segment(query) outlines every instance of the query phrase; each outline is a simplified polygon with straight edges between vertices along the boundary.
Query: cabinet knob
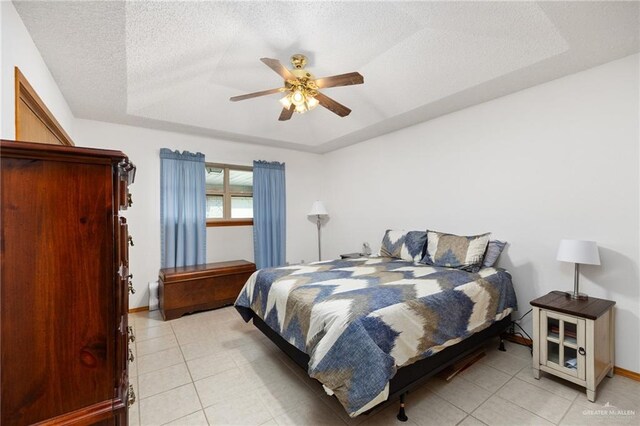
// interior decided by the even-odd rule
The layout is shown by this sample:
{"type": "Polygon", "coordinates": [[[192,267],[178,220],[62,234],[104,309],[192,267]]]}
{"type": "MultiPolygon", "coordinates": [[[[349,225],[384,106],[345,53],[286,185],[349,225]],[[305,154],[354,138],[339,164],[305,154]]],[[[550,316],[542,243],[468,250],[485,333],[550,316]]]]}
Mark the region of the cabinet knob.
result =
{"type": "Polygon", "coordinates": [[[578,352],[580,355],[584,356],[586,353],[585,349],[583,347],[579,347],[578,352]]]}
{"type": "Polygon", "coordinates": [[[131,207],[133,203],[132,196],[131,192],[130,194],[129,192],[127,195],[127,201],[128,207],[131,207]]]}
{"type": "Polygon", "coordinates": [[[136,400],[135,391],[134,393],[133,386],[131,385],[129,385],[128,396],[128,406],[130,406],[134,404],[136,400]]]}
{"type": "Polygon", "coordinates": [[[133,241],[132,236],[128,236],[128,241],[130,245],[130,246],[134,246],[134,242],[133,241]]]}
{"type": "Polygon", "coordinates": [[[133,354],[133,353],[130,348],[128,350],[129,356],[128,358],[129,362],[133,362],[135,359],[134,355],[133,354]]]}

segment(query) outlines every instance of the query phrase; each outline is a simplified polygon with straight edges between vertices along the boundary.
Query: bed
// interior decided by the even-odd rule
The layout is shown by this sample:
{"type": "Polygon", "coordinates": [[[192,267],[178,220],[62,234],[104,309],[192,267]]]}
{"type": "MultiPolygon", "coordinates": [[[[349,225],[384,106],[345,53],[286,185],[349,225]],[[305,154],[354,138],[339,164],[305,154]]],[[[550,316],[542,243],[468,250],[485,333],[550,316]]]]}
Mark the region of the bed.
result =
{"type": "Polygon", "coordinates": [[[234,305],[246,322],[253,320],[254,324],[297,363],[322,384],[328,394],[335,395],[350,416],[354,417],[370,410],[378,404],[402,395],[412,387],[473,350],[489,338],[501,332],[509,325],[511,312],[516,309],[516,299],[509,273],[499,268],[483,268],[474,273],[461,270],[384,257],[344,259],[258,270],[250,277],[234,305]]]}

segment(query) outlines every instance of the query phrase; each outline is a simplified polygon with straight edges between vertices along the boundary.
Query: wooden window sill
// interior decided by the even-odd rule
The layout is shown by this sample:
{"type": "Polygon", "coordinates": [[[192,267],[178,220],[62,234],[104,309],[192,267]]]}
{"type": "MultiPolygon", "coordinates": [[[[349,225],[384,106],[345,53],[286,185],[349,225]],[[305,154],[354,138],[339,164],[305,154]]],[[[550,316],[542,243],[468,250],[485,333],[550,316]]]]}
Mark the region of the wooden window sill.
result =
{"type": "Polygon", "coordinates": [[[208,220],[206,226],[209,227],[235,226],[253,226],[253,219],[229,219],[227,220],[208,220]]]}

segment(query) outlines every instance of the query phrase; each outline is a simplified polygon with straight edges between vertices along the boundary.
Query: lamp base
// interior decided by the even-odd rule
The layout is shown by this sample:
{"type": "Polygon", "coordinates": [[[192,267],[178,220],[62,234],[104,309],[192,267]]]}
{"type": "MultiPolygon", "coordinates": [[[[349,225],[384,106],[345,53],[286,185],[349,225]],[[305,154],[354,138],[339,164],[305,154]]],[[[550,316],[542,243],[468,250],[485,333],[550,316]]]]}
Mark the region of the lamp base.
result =
{"type": "Polygon", "coordinates": [[[587,294],[578,292],[577,294],[573,292],[565,292],[566,296],[576,300],[588,300],[588,298],[589,298],[587,294]]]}

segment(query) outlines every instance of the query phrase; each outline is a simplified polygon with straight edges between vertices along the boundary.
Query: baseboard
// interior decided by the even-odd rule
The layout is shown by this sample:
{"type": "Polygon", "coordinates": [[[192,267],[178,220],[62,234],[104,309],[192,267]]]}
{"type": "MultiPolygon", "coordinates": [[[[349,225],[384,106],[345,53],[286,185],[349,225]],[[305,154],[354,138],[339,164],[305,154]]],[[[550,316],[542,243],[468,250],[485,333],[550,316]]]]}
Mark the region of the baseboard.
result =
{"type": "MultiPolygon", "coordinates": [[[[519,344],[527,346],[531,346],[533,342],[530,339],[524,338],[522,336],[506,333],[501,334],[501,336],[504,340],[510,341],[519,344]]],[[[640,373],[639,373],[622,368],[614,366],[614,374],[629,378],[635,381],[640,381],[640,373]]]]}
{"type": "Polygon", "coordinates": [[[614,367],[614,374],[629,378],[636,381],[640,381],[640,374],[632,371],[615,366],[614,367]]]}
{"type": "Polygon", "coordinates": [[[149,306],[141,306],[143,307],[130,308],[128,311],[128,313],[133,313],[147,311],[149,310],[149,306]]]}

